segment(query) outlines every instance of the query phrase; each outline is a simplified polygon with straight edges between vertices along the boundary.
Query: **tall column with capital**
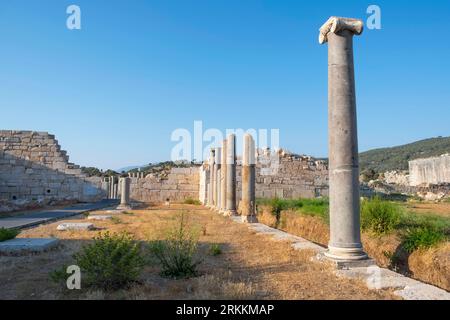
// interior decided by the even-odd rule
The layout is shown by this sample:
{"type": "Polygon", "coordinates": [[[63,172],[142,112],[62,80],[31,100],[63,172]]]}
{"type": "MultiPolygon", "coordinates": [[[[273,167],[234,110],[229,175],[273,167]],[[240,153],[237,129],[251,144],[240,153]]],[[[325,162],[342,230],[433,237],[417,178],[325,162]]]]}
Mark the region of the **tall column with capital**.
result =
{"type": "Polygon", "coordinates": [[[328,43],[328,117],[329,139],[329,187],[330,209],[330,239],[326,256],[335,260],[359,260],[368,258],[362,247],[360,233],[360,217],[359,174],[357,128],[356,106],[354,72],[353,51],[353,36],[362,34],[363,28],[363,22],[357,19],[336,17],[332,17],[320,28],[319,43],[328,43]]]}

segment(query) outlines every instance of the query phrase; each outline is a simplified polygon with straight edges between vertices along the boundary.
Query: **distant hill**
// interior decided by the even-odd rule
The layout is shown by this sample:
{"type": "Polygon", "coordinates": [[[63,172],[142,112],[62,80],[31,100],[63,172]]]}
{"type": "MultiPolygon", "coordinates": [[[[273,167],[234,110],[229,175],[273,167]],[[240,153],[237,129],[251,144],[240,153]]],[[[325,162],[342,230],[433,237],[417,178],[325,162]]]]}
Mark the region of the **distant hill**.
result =
{"type": "Polygon", "coordinates": [[[370,169],[379,173],[392,170],[408,170],[408,161],[415,159],[443,155],[441,154],[450,153],[450,137],[438,137],[422,140],[404,145],[394,147],[375,149],[360,153],[359,157],[361,173],[370,169]]]}
{"type": "Polygon", "coordinates": [[[115,171],[120,173],[123,172],[127,172],[131,170],[137,169],[145,166],[143,165],[141,166],[129,166],[120,168],[115,170],[115,171]]]}

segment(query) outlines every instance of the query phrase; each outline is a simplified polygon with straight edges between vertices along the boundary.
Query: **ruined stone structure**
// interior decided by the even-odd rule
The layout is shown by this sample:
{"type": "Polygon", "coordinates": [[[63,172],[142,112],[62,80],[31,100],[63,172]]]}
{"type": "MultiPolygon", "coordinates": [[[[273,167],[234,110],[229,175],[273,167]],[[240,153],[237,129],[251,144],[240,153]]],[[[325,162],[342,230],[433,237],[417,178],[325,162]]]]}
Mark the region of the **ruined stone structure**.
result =
{"type": "Polygon", "coordinates": [[[159,177],[152,175],[147,175],[145,178],[131,177],[131,192],[130,196],[132,201],[147,202],[164,202],[167,198],[171,201],[182,201],[188,198],[195,199],[199,199],[199,192],[200,180],[199,165],[187,168],[172,168],[167,177],[159,177]]]}
{"type": "Polygon", "coordinates": [[[69,162],[69,158],[66,152],[62,150],[54,136],[45,132],[1,130],[0,135],[0,197],[2,204],[0,211],[8,211],[25,207],[33,203],[37,205],[61,200],[90,201],[98,200],[106,195],[102,188],[102,178],[95,177],[89,178],[81,172],[79,166],[69,162]]]}
{"type": "MultiPolygon", "coordinates": [[[[62,150],[54,136],[44,132],[22,131],[6,131],[0,131],[0,212],[16,210],[31,206],[37,206],[66,200],[88,202],[99,200],[103,198],[120,199],[123,192],[119,177],[87,177],[76,164],[70,163],[66,152],[62,150]]],[[[258,150],[256,169],[256,197],[275,198],[273,197],[287,198],[328,196],[328,171],[324,162],[310,157],[291,154],[281,150],[276,157],[267,157],[268,150],[258,150]]],[[[161,176],[153,175],[144,176],[142,172],[129,174],[130,184],[129,201],[146,202],[182,201],[188,198],[199,199],[205,204],[208,194],[216,193],[216,206],[221,200],[217,193],[220,192],[219,173],[219,163],[212,161],[201,166],[194,166],[186,168],[172,168],[170,172],[161,176]],[[214,179],[211,184],[210,177],[214,179]]],[[[236,209],[232,205],[239,202],[242,196],[242,164],[240,158],[232,154],[235,148],[232,144],[235,137],[230,140],[230,155],[237,158],[235,164],[228,163],[229,176],[235,176],[235,187],[232,193],[225,192],[229,200],[235,195],[237,201],[226,201],[226,209],[232,215],[236,209]]],[[[217,148],[217,156],[221,158],[221,148],[217,148]]],[[[216,154],[212,152],[214,160],[216,154]]]]}
{"type": "MultiPolygon", "coordinates": [[[[256,175],[256,198],[311,198],[323,196],[324,197],[328,196],[328,170],[326,162],[309,156],[292,154],[285,150],[281,150],[275,154],[270,152],[270,150],[262,150],[257,150],[256,175]]],[[[242,195],[242,157],[238,156],[236,162],[236,194],[237,202],[240,202],[242,195]]],[[[207,199],[206,193],[204,187],[199,187],[204,192],[200,194],[200,201],[204,204],[207,199]]],[[[204,163],[200,170],[206,173],[212,161],[204,163]]],[[[206,184],[209,179],[199,184],[206,184]]],[[[206,177],[201,172],[200,177],[206,177]]]]}
{"type": "Polygon", "coordinates": [[[446,154],[439,157],[434,157],[409,161],[409,182],[411,186],[417,186],[423,184],[435,184],[450,183],[450,155],[446,154]]]}

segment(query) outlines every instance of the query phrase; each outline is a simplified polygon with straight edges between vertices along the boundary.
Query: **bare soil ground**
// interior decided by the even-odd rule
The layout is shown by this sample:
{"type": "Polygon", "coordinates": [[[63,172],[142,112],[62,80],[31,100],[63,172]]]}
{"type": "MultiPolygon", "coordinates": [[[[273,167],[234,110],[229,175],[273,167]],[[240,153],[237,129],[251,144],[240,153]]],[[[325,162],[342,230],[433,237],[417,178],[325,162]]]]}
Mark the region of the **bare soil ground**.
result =
{"type": "MultiPolygon", "coordinates": [[[[133,234],[136,240],[142,241],[144,253],[147,241],[163,238],[166,230],[176,221],[181,209],[188,210],[191,225],[199,230],[200,238],[199,256],[203,261],[199,266],[200,276],[191,279],[175,280],[161,277],[159,267],[156,263],[146,266],[140,282],[127,289],[111,292],[106,292],[82,287],[82,290],[68,290],[61,285],[50,281],[48,273],[74,261],[71,256],[101,231],[58,232],[55,227],[62,221],[23,231],[18,237],[59,237],[62,243],[60,248],[40,254],[15,257],[9,256],[0,256],[0,299],[397,299],[389,290],[369,290],[362,281],[337,278],[329,266],[309,260],[313,252],[293,250],[288,243],[272,240],[269,236],[256,234],[246,226],[232,221],[199,206],[180,205],[169,208],[165,207],[154,207],[143,210],[134,210],[132,214],[118,214],[119,221],[95,221],[95,225],[111,232],[127,231],[133,234]],[[223,253],[214,257],[208,252],[212,243],[220,244],[223,253]]],[[[82,216],[71,219],[75,221],[84,221],[82,216]]]]}

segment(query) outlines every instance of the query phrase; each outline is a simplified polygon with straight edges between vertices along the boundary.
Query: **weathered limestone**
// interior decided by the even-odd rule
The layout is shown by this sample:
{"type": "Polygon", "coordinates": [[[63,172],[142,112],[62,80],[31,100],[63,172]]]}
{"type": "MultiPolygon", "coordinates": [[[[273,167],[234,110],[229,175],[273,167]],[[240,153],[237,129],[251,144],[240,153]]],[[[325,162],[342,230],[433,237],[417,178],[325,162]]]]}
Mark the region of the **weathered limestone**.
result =
{"type": "Polygon", "coordinates": [[[221,181],[222,165],[219,165],[219,167],[217,171],[216,183],[217,185],[217,203],[215,207],[216,212],[220,212],[221,198],[221,181]]]}
{"type": "Polygon", "coordinates": [[[220,206],[220,200],[221,172],[221,159],[222,151],[220,147],[216,147],[215,150],[215,179],[214,188],[215,186],[214,193],[214,208],[215,210],[219,210],[220,206]]]}
{"type": "MultiPolygon", "coordinates": [[[[113,199],[118,199],[118,183],[116,183],[114,184],[113,195],[113,199]]],[[[115,179],[115,182],[117,182],[117,179],[115,179]]]]}
{"type": "Polygon", "coordinates": [[[106,199],[110,198],[109,197],[110,191],[110,184],[108,180],[106,179],[108,178],[103,178],[102,181],[102,188],[104,191],[106,195],[106,199]]]}
{"type": "Polygon", "coordinates": [[[359,175],[357,131],[356,106],[353,57],[353,34],[362,34],[363,24],[361,20],[347,18],[331,17],[320,29],[319,43],[328,42],[328,66],[329,142],[329,183],[330,205],[330,239],[328,250],[325,254],[329,258],[337,260],[359,260],[368,258],[363,250],[360,237],[360,218],[359,175]]]}
{"type": "Polygon", "coordinates": [[[100,200],[105,197],[106,186],[102,182],[102,177],[88,177],[78,165],[69,162],[69,157],[66,151],[62,150],[54,135],[44,132],[17,130],[0,130],[0,212],[5,212],[24,209],[28,207],[37,207],[61,201],[74,201],[91,202],[100,200]]]}
{"type": "Polygon", "coordinates": [[[59,244],[59,239],[55,238],[16,238],[6,241],[0,242],[0,253],[5,254],[14,254],[14,255],[32,252],[42,252],[51,249],[55,247],[59,244]]]}
{"type": "Polygon", "coordinates": [[[236,178],[236,138],[235,134],[230,134],[227,139],[226,165],[227,168],[226,173],[226,200],[225,215],[232,216],[237,214],[236,209],[236,187],[237,183],[236,178]]]}
{"type": "Polygon", "coordinates": [[[100,221],[106,220],[110,220],[112,219],[112,215],[89,215],[88,218],[88,220],[102,220],[100,221]]]}
{"type": "Polygon", "coordinates": [[[225,214],[226,208],[226,191],[227,185],[226,181],[227,175],[227,141],[225,138],[222,143],[221,165],[221,176],[220,197],[220,205],[219,212],[223,214],[225,214]]]}
{"type": "Polygon", "coordinates": [[[95,228],[93,224],[91,223],[63,223],[57,226],[57,228],[58,231],[73,231],[90,230],[94,230],[95,228]]]}
{"type": "Polygon", "coordinates": [[[130,186],[131,180],[129,177],[125,177],[120,179],[121,187],[121,201],[119,207],[118,205],[118,209],[125,210],[129,210],[131,209],[130,196],[130,186]]]}
{"type": "Polygon", "coordinates": [[[242,192],[241,209],[242,221],[252,223],[257,222],[256,215],[255,190],[255,151],[255,143],[253,137],[249,134],[245,134],[243,144],[242,171],[242,192]]]}
{"type": "Polygon", "coordinates": [[[115,199],[114,194],[115,178],[114,176],[110,176],[109,181],[110,185],[109,192],[110,192],[109,194],[109,198],[111,199],[115,199]]]}
{"type": "Polygon", "coordinates": [[[215,150],[211,148],[210,153],[209,163],[210,173],[208,187],[208,207],[212,208],[214,204],[213,198],[214,198],[213,194],[214,192],[215,174],[214,170],[215,164],[215,150]]]}
{"type": "Polygon", "coordinates": [[[446,154],[438,157],[433,157],[420,159],[416,159],[409,162],[409,185],[413,186],[417,186],[423,184],[433,184],[450,183],[450,154],[446,154]]]}

